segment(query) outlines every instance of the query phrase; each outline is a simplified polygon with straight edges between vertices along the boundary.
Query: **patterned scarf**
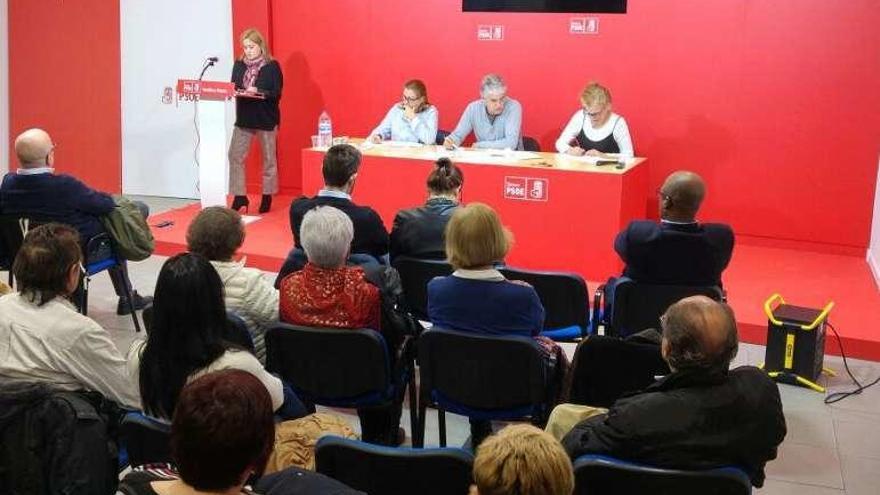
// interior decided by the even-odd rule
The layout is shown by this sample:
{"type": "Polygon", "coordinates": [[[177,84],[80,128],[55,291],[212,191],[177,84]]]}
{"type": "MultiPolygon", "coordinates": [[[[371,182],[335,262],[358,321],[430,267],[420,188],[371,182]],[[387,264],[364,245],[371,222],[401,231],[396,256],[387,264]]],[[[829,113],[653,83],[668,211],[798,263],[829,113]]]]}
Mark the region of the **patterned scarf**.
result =
{"type": "Polygon", "coordinates": [[[247,68],[243,78],[243,82],[242,84],[245,89],[255,85],[255,81],[260,70],[266,63],[265,59],[263,56],[253,60],[244,59],[247,68]]]}

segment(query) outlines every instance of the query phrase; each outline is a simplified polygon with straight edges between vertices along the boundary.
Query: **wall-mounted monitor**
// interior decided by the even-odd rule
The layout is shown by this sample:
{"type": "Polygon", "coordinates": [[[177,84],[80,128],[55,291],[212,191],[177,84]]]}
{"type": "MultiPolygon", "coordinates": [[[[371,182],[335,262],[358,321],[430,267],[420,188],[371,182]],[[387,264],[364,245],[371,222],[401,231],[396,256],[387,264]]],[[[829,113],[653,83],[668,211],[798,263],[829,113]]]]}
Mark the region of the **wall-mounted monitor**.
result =
{"type": "Polygon", "coordinates": [[[536,12],[559,13],[626,13],[627,0],[462,0],[463,12],[536,12]]]}

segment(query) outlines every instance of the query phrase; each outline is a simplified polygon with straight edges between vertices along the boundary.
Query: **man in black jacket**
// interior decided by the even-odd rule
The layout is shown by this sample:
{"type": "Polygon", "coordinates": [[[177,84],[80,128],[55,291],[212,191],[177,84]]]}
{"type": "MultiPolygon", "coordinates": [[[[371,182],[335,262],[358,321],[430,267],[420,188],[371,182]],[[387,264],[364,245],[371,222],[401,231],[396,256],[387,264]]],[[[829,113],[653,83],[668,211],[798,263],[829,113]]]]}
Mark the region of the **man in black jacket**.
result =
{"type": "Polygon", "coordinates": [[[670,307],[660,320],[663,332],[661,353],[673,372],[638,393],[618,399],[608,411],[580,422],[563,439],[563,444],[572,459],[584,454],[603,454],[656,466],[685,469],[703,469],[734,465],[746,470],[756,488],[763,485],[765,464],[776,457],[778,447],[787,432],[777,385],[762,370],[746,366],[727,371],[737,351],[738,341],[735,319],[731,307],[702,296],[694,296],[682,300],[670,307]]]}
{"type": "Polygon", "coordinates": [[[300,226],[306,212],[318,206],[332,206],[342,211],[351,218],[354,225],[354,236],[351,247],[351,254],[369,254],[378,260],[388,253],[389,235],[379,215],[371,207],[355,205],[351,199],[361,160],[361,153],[351,145],[344,144],[332,146],[324,156],[322,171],[325,185],[315,197],[310,198],[303,196],[293,201],[290,208],[290,223],[296,248],[302,248],[299,238],[300,226]]]}

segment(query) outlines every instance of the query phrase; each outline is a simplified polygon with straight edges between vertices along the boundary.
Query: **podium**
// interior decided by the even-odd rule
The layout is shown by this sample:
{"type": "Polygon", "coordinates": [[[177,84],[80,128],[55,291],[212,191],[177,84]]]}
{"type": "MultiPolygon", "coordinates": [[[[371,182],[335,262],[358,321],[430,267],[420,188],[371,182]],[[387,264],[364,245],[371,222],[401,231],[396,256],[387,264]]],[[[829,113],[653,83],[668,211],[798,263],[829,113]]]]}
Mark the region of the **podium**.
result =
{"type": "Polygon", "coordinates": [[[226,197],[228,189],[228,169],[227,150],[228,142],[226,124],[226,102],[235,96],[235,86],[230,82],[179,79],[177,85],[178,100],[191,101],[196,105],[196,121],[199,138],[197,152],[199,163],[199,182],[198,189],[202,208],[213,206],[226,206],[226,197]]]}

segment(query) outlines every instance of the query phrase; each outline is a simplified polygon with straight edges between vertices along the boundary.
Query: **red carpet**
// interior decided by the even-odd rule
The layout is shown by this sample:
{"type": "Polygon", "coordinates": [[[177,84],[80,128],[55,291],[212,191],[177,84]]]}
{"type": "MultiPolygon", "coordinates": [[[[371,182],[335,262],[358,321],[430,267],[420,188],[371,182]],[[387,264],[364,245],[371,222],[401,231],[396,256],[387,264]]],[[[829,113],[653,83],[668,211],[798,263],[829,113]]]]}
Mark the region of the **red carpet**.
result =
{"type": "MultiPolygon", "coordinates": [[[[733,259],[724,277],[730,303],[736,312],[742,341],[763,345],[766,337],[767,319],[763,312],[763,303],[772,294],[778,292],[791,304],[821,309],[829,299],[836,303],[829,319],[843,338],[844,350],[848,356],[880,361],[880,295],[863,255],[851,256],[758,246],[739,243],[735,249],[733,259]]],[[[287,210],[292,197],[276,196],[273,210],[247,226],[247,236],[241,252],[247,257],[247,264],[268,271],[277,271],[293,244],[287,210]]],[[[150,217],[151,227],[167,219],[175,223],[167,228],[153,228],[157,254],[170,255],[186,250],[185,232],[189,223],[199,210],[197,204],[150,217]]],[[[826,353],[839,355],[837,341],[830,333],[826,340],[826,353]]],[[[597,282],[588,282],[590,289],[597,287],[597,282]]],[[[258,200],[252,200],[252,206],[256,211],[258,200]]]]}

